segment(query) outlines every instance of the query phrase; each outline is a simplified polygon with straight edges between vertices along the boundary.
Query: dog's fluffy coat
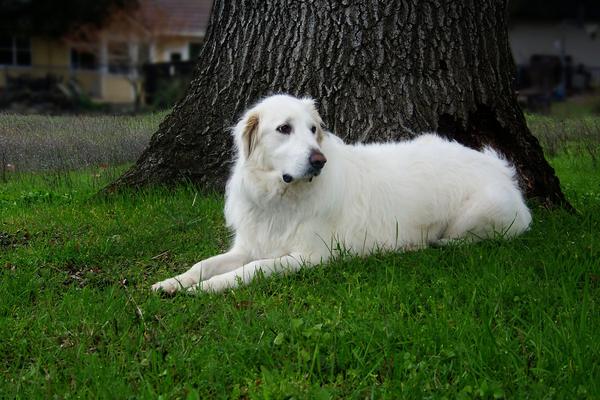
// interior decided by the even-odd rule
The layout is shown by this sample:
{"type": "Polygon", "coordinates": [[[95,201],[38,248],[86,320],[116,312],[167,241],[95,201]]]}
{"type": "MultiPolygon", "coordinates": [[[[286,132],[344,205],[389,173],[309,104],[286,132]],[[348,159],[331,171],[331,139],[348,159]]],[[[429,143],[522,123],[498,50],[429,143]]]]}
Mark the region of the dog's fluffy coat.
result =
{"type": "Polygon", "coordinates": [[[532,219],[518,186],[514,167],[492,150],[476,151],[432,134],[425,134],[411,141],[362,145],[348,145],[331,133],[322,131],[322,122],[312,100],[278,95],[267,98],[245,113],[234,129],[234,138],[238,156],[227,186],[225,213],[227,223],[236,234],[231,251],[197,263],[187,272],[154,285],[152,289],[173,292],[180,289],[220,291],[251,281],[259,270],[266,276],[276,271],[289,272],[326,261],[340,248],[359,255],[376,250],[407,250],[459,240],[477,240],[497,235],[512,237],[526,231],[532,219]],[[322,153],[328,160],[322,171],[311,167],[309,159],[314,152],[322,153]]]}

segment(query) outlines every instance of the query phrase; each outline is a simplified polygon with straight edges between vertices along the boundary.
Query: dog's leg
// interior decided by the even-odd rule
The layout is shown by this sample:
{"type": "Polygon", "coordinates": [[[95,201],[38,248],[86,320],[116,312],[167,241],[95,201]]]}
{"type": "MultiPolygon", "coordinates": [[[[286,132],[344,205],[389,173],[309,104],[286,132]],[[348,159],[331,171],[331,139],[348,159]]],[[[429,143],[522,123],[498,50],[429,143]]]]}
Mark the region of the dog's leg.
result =
{"type": "Polygon", "coordinates": [[[210,279],[199,282],[188,289],[191,293],[198,290],[208,292],[221,292],[227,289],[238,287],[240,284],[245,285],[252,281],[259,271],[266,277],[276,272],[285,274],[292,273],[298,270],[303,266],[310,266],[315,264],[314,260],[301,254],[294,253],[294,254],[272,259],[266,259],[253,261],[241,267],[230,272],[214,276],[210,279]]]}
{"type": "Polygon", "coordinates": [[[218,274],[225,273],[238,268],[246,263],[250,260],[248,256],[238,251],[232,250],[229,252],[206,259],[195,264],[187,271],[179,275],[157,283],[152,286],[152,290],[157,291],[162,291],[168,293],[172,293],[178,290],[188,288],[202,281],[210,278],[218,274]]]}

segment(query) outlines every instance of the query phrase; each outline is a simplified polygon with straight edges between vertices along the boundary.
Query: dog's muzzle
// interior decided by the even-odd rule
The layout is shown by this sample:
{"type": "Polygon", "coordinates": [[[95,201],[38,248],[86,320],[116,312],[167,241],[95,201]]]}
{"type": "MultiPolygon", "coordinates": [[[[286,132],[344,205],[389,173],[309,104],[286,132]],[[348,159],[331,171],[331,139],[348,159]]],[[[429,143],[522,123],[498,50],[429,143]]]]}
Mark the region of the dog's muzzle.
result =
{"type": "MultiPolygon", "coordinates": [[[[310,165],[303,176],[309,178],[309,181],[312,181],[312,178],[319,175],[327,160],[323,153],[318,150],[313,150],[310,155],[308,160],[310,165]]],[[[282,178],[285,183],[291,183],[294,179],[294,177],[288,174],[283,174],[282,178]]]]}

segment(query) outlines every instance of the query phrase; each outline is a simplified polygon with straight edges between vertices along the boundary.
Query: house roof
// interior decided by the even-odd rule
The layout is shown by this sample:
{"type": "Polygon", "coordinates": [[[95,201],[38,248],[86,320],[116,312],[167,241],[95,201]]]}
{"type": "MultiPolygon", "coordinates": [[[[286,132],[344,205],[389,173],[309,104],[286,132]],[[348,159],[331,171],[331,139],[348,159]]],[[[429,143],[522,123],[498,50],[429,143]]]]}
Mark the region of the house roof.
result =
{"type": "Polygon", "coordinates": [[[213,0],[140,0],[140,6],[133,18],[137,20],[150,31],[156,34],[167,35],[202,36],[205,34],[209,19],[213,0]]]}
{"type": "Polygon", "coordinates": [[[82,25],[64,36],[63,40],[67,41],[71,46],[86,49],[91,46],[95,46],[99,39],[99,35],[103,32],[109,32],[113,34],[125,34],[132,32],[150,37],[168,36],[177,37],[201,37],[205,35],[211,13],[213,0],[139,0],[138,6],[134,8],[124,8],[115,10],[102,27],[89,24],[82,25]]]}

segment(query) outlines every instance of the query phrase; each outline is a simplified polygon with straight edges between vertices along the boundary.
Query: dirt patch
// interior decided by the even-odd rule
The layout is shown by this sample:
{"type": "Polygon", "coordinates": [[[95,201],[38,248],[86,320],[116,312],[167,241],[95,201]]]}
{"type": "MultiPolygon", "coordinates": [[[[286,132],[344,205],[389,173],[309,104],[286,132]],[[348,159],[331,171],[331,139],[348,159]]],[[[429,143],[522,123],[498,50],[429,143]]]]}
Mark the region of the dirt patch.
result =
{"type": "Polygon", "coordinates": [[[13,233],[5,232],[0,232],[0,248],[6,249],[7,248],[14,248],[28,245],[30,240],[31,240],[31,236],[29,232],[25,230],[19,230],[13,233]]]}

